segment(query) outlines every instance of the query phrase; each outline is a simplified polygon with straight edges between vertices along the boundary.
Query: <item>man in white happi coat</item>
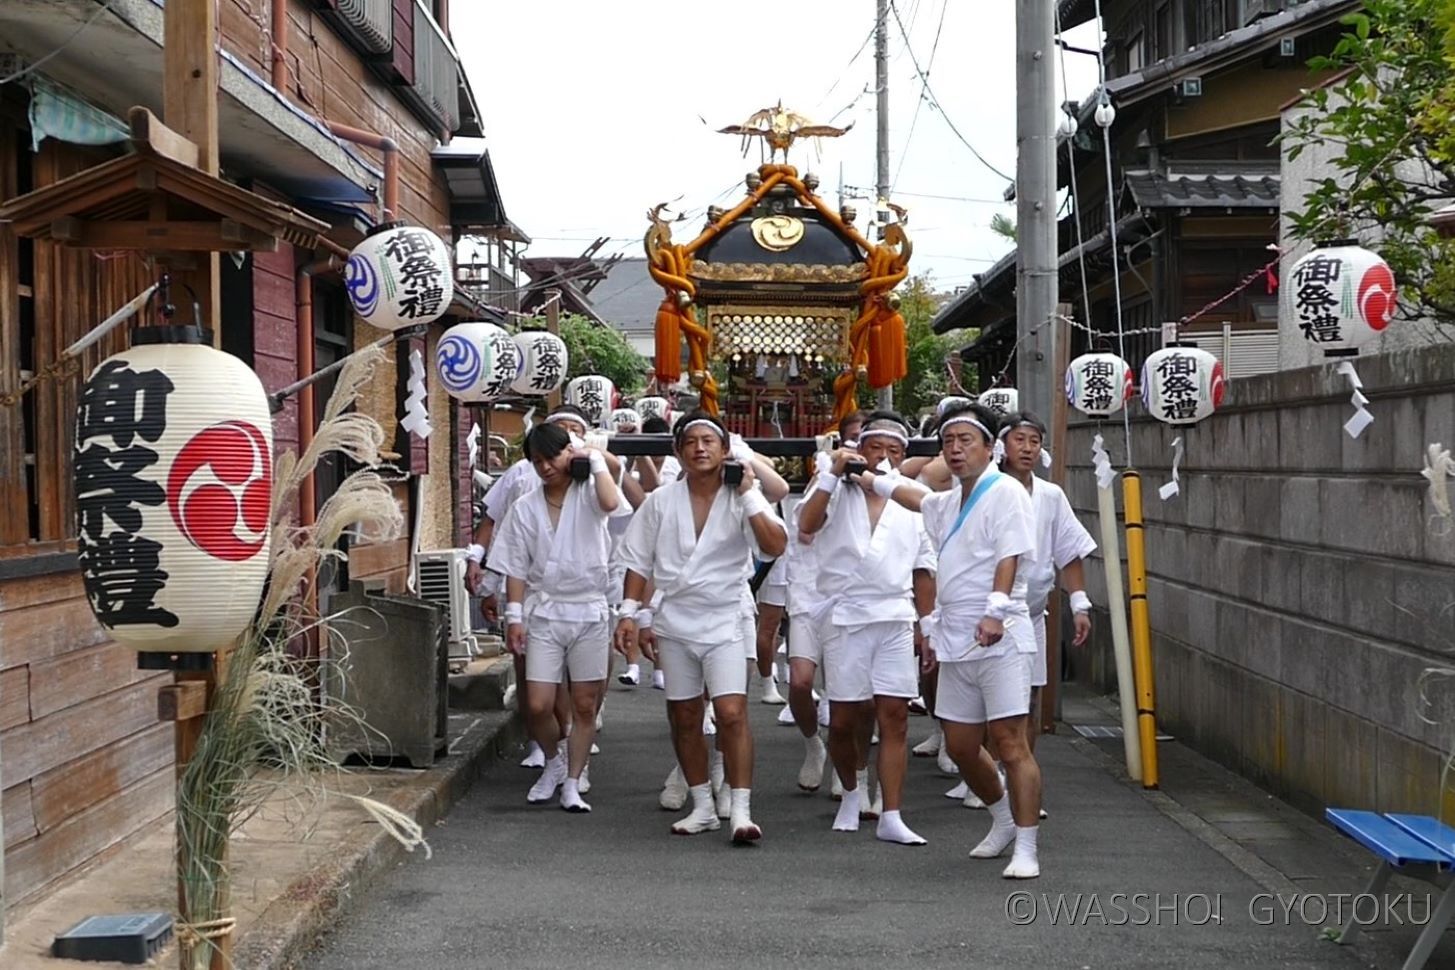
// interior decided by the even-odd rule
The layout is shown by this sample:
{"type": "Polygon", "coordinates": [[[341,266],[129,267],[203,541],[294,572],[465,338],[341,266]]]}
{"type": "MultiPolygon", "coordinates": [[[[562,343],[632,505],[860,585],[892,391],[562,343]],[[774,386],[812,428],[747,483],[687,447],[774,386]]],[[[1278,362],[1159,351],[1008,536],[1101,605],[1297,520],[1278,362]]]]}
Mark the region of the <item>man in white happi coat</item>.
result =
{"type": "Polygon", "coordinates": [[[887,485],[900,481],[892,473],[903,460],[908,446],[908,426],[893,412],[871,413],[859,435],[857,450],[839,448],[829,471],[820,472],[800,514],[799,528],[814,536],[818,591],[825,603],[818,614],[823,644],[826,689],[830,704],[829,751],[844,792],[834,825],[836,831],[857,831],[861,814],[878,818],[877,838],[905,845],[926,844],[902,821],[901,802],[907,759],[908,702],[919,694],[916,621],[933,608],[935,557],[920,516],[872,490],[875,476],[851,471],[851,467],[882,469],[887,485]],[[882,802],[869,799],[867,773],[869,742],[877,719],[880,741],[877,764],[882,802]]]}
{"type": "Polygon", "coordinates": [[[975,858],[996,858],[1014,844],[1013,857],[1002,873],[1005,878],[1033,878],[1039,875],[1037,838],[1041,786],[1039,769],[1025,736],[1036,642],[1026,601],[1026,580],[1019,563],[1036,554],[1036,523],[1030,494],[1011,477],[1000,472],[993,461],[998,423],[995,414],[975,403],[946,410],[938,430],[946,465],[959,483],[952,491],[926,494],[918,484],[894,483],[891,496],[908,508],[922,512],[926,531],[937,546],[936,611],[921,623],[928,641],[924,649],[939,661],[936,713],[944,726],[946,747],[972,791],[985,803],[992,817],[992,829],[970,853],[975,858]],[[987,728],[1007,771],[1008,793],[982,744],[987,728]]]}
{"type": "Polygon", "coordinates": [[[1083,646],[1091,632],[1091,602],[1085,591],[1084,559],[1097,549],[1094,539],[1076,517],[1062,488],[1034,473],[1043,462],[1046,427],[1034,414],[1019,411],[1004,418],[999,433],[1004,452],[1001,469],[1021,483],[1030,493],[1036,517],[1037,534],[1036,553],[1021,562],[1027,578],[1027,604],[1036,637],[1037,653],[1032,671],[1031,718],[1026,731],[1032,751],[1040,728],[1036,720],[1039,712],[1041,690],[1053,674],[1048,668],[1045,616],[1049,599],[1059,576],[1061,587],[1068,592],[1074,627],[1073,646],[1083,646]]]}
{"type": "Polygon", "coordinates": [[[624,502],[603,452],[573,445],[570,435],[559,425],[548,423],[532,429],[525,439],[525,452],[542,484],[516,501],[505,515],[488,561],[491,569],[506,576],[506,643],[511,653],[526,659],[526,715],[531,736],[550,757],[527,797],[533,804],[549,801],[560,787],[560,806],[572,812],[590,812],[590,806],[580,797],[579,784],[595,735],[597,706],[609,669],[609,612],[606,593],[608,562],[608,517],[624,502]],[[573,723],[566,751],[555,709],[558,687],[569,673],[573,723]],[[588,479],[577,482],[571,476],[572,459],[589,460],[588,479]]]}
{"type": "Polygon", "coordinates": [[[628,571],[616,634],[619,651],[638,635],[636,620],[648,579],[655,583],[657,604],[651,635],[640,638],[646,654],[664,668],[673,745],[693,803],[690,814],[671,827],[675,834],[696,834],[721,827],[710,781],[708,747],[703,731],[704,687],[713,702],[730,800],[730,825],[734,842],[756,841],[762,833],[751,817],[752,741],[747,719],[747,659],[755,641],[742,613],[753,552],[774,558],[784,553],[786,542],[785,528],[758,487],[751,464],[742,467],[742,483],[734,489],[723,482],[730,437],[720,420],[703,412],[693,412],[679,421],[673,438],[685,477],[655,489],[635,515],[620,552],[628,571]]]}
{"type": "MultiPolygon", "coordinates": [[[[482,596],[482,611],[486,620],[493,623],[498,619],[499,595],[503,590],[503,577],[487,568],[486,557],[493,544],[496,529],[519,498],[540,485],[540,479],[529,460],[521,457],[500,476],[485,495],[481,520],[477,523],[472,544],[467,548],[466,586],[471,594],[482,596]]],[[[583,413],[573,405],[562,405],[553,410],[545,419],[546,423],[558,425],[568,433],[584,440],[589,423],[583,413]]],[[[546,755],[532,739],[521,766],[531,768],[545,767],[546,755]]],[[[570,700],[563,688],[557,703],[558,719],[563,732],[570,724],[570,700]]],[[[520,686],[526,683],[525,657],[517,655],[514,659],[515,682],[520,686]]]]}

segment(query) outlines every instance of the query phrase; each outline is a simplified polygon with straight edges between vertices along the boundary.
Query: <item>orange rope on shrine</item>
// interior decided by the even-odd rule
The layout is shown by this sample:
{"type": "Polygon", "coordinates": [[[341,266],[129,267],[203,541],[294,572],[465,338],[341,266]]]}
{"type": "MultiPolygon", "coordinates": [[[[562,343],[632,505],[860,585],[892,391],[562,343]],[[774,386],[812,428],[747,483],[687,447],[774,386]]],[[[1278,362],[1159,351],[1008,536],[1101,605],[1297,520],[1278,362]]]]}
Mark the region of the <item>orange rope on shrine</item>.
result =
{"type": "Polygon", "coordinates": [[[862,375],[874,389],[887,386],[907,375],[907,350],[904,319],[887,301],[888,294],[907,277],[911,246],[901,230],[893,226],[886,244],[877,245],[868,241],[808,189],[793,166],[769,164],[759,167],[760,185],[684,247],[662,238],[654,250],[651,239],[657,228],[648,234],[649,273],[667,293],[656,316],[656,376],[659,383],[668,384],[681,379],[680,340],[687,340],[689,379],[700,391],[702,409],[719,414],[719,391],[708,366],[713,334],[698,321],[693,303],[697,288],[688,275],[693,254],[761,201],[777,184],[788,183],[800,201],[813,207],[825,221],[850,238],[865,253],[870,277],[858,288],[862,299],[858,317],[849,330],[849,359],[835,381],[834,423],[857,407],[857,382],[862,375]]]}

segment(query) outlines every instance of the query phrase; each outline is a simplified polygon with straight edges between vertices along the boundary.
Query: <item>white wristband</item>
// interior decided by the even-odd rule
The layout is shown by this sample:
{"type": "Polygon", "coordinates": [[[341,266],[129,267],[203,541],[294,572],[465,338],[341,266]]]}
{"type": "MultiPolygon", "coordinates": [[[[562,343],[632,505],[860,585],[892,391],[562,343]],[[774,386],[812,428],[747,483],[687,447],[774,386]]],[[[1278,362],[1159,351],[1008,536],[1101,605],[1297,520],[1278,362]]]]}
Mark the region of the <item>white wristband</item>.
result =
{"type": "Polygon", "coordinates": [[[895,473],[876,475],[873,481],[873,490],[877,495],[886,499],[891,499],[895,491],[902,481],[902,476],[895,473]]]}
{"type": "Polygon", "coordinates": [[[1012,604],[1011,598],[1007,594],[997,591],[992,591],[987,598],[985,615],[990,618],[1003,621],[1012,604]]]}
{"type": "Polygon", "coordinates": [[[467,547],[467,559],[472,562],[479,564],[483,561],[485,554],[485,550],[483,546],[477,543],[473,543],[467,547]]]}
{"type": "Polygon", "coordinates": [[[510,602],[505,605],[504,618],[508,624],[523,624],[523,604],[519,602],[510,602]]]}
{"type": "Polygon", "coordinates": [[[1091,600],[1084,590],[1076,590],[1070,593],[1070,605],[1073,613],[1091,613],[1093,604],[1091,600]]]}
{"type": "Polygon", "coordinates": [[[649,609],[643,609],[636,612],[635,617],[635,622],[639,629],[651,629],[654,619],[654,613],[649,609]]]}
{"type": "Polygon", "coordinates": [[[598,451],[590,451],[589,456],[590,470],[593,475],[608,471],[608,466],[604,455],[598,451]]]}
{"type": "Polygon", "coordinates": [[[921,635],[926,638],[931,638],[934,634],[936,630],[938,622],[938,617],[936,613],[931,613],[919,618],[918,622],[921,635]]]}
{"type": "Polygon", "coordinates": [[[818,473],[816,480],[816,488],[829,494],[832,495],[839,485],[839,479],[833,475],[831,471],[818,473]]]}
{"type": "Polygon", "coordinates": [[[638,600],[632,599],[623,599],[617,609],[617,614],[619,618],[634,618],[637,613],[641,611],[641,604],[638,600]]]}
{"type": "Polygon", "coordinates": [[[771,505],[761,491],[752,488],[743,497],[744,512],[746,517],[750,518],[760,513],[767,512],[771,513],[772,509],[771,505]]]}

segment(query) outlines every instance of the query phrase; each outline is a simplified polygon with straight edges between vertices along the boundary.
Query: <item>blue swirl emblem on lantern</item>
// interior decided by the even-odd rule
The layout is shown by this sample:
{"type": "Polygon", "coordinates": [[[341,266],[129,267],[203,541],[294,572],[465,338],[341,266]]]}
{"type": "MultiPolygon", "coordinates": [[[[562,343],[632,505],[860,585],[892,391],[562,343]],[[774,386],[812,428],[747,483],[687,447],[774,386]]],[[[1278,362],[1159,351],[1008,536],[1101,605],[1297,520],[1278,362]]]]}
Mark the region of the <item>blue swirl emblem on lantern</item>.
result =
{"type": "Polygon", "coordinates": [[[460,335],[448,335],[440,341],[437,350],[437,370],[444,385],[452,392],[463,393],[474,387],[479,379],[482,367],[482,356],[479,349],[471,341],[460,335]]]}
{"type": "Polygon", "coordinates": [[[349,258],[345,271],[345,282],[350,299],[358,315],[366,319],[372,316],[378,306],[380,290],[378,277],[374,267],[366,255],[356,254],[349,258]]]}

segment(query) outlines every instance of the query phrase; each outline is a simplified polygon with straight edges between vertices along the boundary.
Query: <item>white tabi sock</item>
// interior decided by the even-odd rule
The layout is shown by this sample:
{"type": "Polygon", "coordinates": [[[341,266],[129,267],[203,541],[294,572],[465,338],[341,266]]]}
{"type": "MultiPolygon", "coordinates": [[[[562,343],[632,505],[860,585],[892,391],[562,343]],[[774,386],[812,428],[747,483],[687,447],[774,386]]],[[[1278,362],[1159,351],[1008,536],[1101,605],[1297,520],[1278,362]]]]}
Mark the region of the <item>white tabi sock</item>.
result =
{"type": "Polygon", "coordinates": [[[560,799],[560,807],[568,812],[579,813],[587,813],[591,812],[591,806],[582,799],[577,779],[568,779],[562,784],[560,799]]]}
{"type": "Polygon", "coordinates": [[[967,783],[962,781],[951,789],[945,792],[944,797],[962,801],[970,791],[967,783]]]}
{"type": "Polygon", "coordinates": [[[816,734],[812,736],[804,738],[805,756],[797,781],[798,787],[804,791],[816,791],[821,785],[826,754],[825,745],[821,738],[816,734]]]}
{"type": "Polygon", "coordinates": [[[927,844],[925,839],[909,828],[903,821],[899,809],[882,813],[877,824],[876,835],[879,840],[906,845],[923,845],[927,844]]]}
{"type": "Polygon", "coordinates": [[[690,835],[719,829],[721,824],[715,813],[712,793],[710,783],[689,787],[693,807],[690,814],[673,825],[671,830],[673,834],[690,835]]]}
{"type": "Polygon", "coordinates": [[[860,789],[844,791],[833,825],[833,830],[843,832],[857,832],[860,824],[860,800],[862,796],[860,789]]]}
{"type": "Polygon", "coordinates": [[[859,804],[861,818],[870,819],[878,819],[883,804],[872,796],[868,768],[856,770],[856,786],[860,794],[859,804]]]}
{"type": "Polygon", "coordinates": [[[1016,828],[1011,812],[1009,796],[1004,794],[999,800],[987,806],[993,821],[990,831],[984,838],[969,854],[974,858],[996,858],[1016,840],[1016,828]]]}
{"type": "Polygon", "coordinates": [[[1005,879],[1024,879],[1037,878],[1039,874],[1038,847],[1038,826],[1022,827],[1016,826],[1014,848],[1011,861],[1002,874],[1005,879]]]}
{"type": "Polygon", "coordinates": [[[732,838],[735,843],[743,843],[754,842],[760,839],[762,835],[761,829],[752,821],[750,807],[751,790],[746,788],[735,788],[730,790],[731,803],[730,812],[732,838]]]}

